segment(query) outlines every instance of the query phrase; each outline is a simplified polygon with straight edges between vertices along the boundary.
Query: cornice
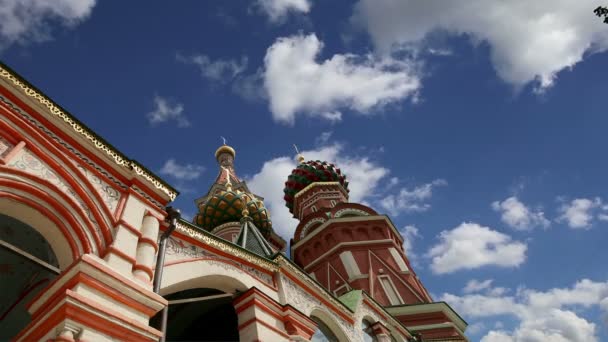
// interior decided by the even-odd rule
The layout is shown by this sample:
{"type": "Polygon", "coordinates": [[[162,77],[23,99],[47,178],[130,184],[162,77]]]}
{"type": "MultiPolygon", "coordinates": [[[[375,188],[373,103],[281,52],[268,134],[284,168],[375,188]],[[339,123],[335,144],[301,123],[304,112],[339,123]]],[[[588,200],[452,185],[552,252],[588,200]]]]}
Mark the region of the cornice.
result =
{"type": "Polygon", "coordinates": [[[19,89],[28,97],[34,100],[51,114],[62,121],[71,128],[73,132],[87,140],[96,148],[107,155],[115,164],[130,169],[137,175],[146,180],[157,189],[166,194],[172,202],[176,197],[178,192],[137,162],[129,159],[116,149],[59,106],[33,86],[19,76],[4,64],[0,63],[0,77],[4,79],[19,89]]]}
{"type": "Polygon", "coordinates": [[[275,263],[254,253],[240,247],[234,244],[209,233],[184,221],[179,221],[176,226],[177,231],[189,237],[234,256],[235,256],[261,268],[271,272],[276,272],[279,270],[279,266],[275,263]]]}

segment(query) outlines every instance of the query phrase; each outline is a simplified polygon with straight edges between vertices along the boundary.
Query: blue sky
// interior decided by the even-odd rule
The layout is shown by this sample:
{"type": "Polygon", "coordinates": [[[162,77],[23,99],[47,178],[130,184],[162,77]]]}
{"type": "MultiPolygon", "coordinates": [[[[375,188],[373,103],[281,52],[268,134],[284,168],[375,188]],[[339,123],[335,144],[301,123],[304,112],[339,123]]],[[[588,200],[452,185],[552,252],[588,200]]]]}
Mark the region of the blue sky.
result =
{"type": "Polygon", "coordinates": [[[276,230],[288,240],[295,226],[281,200],[283,183],[294,164],[292,143],[298,145],[308,159],[323,158],[336,163],[351,177],[351,198],[390,215],[411,246],[407,251],[424,283],[437,300],[448,300],[471,325],[469,336],[476,341],[608,341],[608,267],[608,196],[605,177],[608,172],[605,106],[608,29],[591,11],[600,4],[592,1],[454,1],[447,5],[439,1],[337,0],[182,1],[174,3],[131,1],[60,0],[51,5],[38,1],[0,3],[0,58],[126,154],[154,170],[182,192],[175,203],[187,216],[195,213],[194,199],[204,194],[218,173],[213,154],[224,135],[237,151],[236,169],[254,191],[266,198],[276,230]]]}

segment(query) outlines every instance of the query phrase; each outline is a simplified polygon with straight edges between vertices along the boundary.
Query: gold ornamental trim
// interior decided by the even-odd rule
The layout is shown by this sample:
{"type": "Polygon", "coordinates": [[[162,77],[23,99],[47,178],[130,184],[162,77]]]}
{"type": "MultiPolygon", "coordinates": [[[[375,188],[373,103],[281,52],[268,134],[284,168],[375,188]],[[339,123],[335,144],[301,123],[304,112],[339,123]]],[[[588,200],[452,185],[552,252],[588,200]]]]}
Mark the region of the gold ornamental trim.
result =
{"type": "Polygon", "coordinates": [[[224,240],[202,232],[190,227],[182,222],[178,222],[176,225],[176,230],[196,240],[234,256],[245,260],[250,263],[260,267],[271,272],[277,272],[280,267],[276,264],[228,242],[224,240]]]}
{"type": "Polygon", "coordinates": [[[150,182],[156,188],[160,190],[168,196],[172,201],[177,197],[177,192],[166,185],[153,175],[134,161],[126,158],[119,152],[111,147],[89,131],[89,129],[85,127],[78,122],[70,115],[66,113],[56,105],[47,97],[31,87],[17,77],[10,71],[6,69],[0,63],[0,76],[19,88],[28,96],[38,101],[40,104],[48,109],[50,113],[64,121],[68,125],[76,132],[88,140],[98,149],[106,153],[117,164],[121,166],[126,167],[132,170],[138,175],[150,182]]]}

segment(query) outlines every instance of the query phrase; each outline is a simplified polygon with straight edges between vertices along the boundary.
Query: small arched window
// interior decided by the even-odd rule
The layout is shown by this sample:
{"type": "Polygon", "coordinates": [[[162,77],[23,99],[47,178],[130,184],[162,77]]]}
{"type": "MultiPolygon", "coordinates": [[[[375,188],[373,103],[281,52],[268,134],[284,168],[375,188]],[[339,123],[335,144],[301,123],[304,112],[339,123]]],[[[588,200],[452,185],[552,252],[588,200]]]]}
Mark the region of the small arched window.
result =
{"type": "Polygon", "coordinates": [[[365,318],[362,322],[362,326],[361,327],[363,331],[363,341],[366,342],[374,342],[378,341],[373,331],[372,327],[372,323],[366,319],[365,318]]]}
{"type": "Polygon", "coordinates": [[[317,329],[313,335],[310,341],[321,342],[339,342],[339,341],[335,334],[331,330],[323,321],[316,317],[312,315],[311,319],[317,323],[317,329]]]}

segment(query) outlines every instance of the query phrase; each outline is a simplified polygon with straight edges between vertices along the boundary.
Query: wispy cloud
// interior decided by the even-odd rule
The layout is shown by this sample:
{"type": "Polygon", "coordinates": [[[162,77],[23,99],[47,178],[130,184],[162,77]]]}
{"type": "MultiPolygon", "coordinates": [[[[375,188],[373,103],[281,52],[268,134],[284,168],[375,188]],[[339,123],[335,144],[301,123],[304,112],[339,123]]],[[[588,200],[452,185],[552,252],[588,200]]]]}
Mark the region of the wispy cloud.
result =
{"type": "Polygon", "coordinates": [[[228,83],[230,82],[247,69],[248,59],[246,56],[242,56],[240,60],[230,59],[217,59],[213,60],[208,56],[203,54],[199,54],[187,56],[178,53],[175,58],[180,62],[197,66],[202,77],[211,81],[223,83],[228,83]]]}
{"type": "Polygon", "coordinates": [[[177,180],[186,181],[198,179],[205,169],[203,166],[194,164],[180,164],[173,159],[168,159],[160,170],[160,174],[165,175],[172,177],[177,180]]]}
{"type": "Polygon", "coordinates": [[[157,95],[153,98],[155,109],[147,113],[146,116],[150,124],[154,125],[170,121],[175,121],[178,127],[188,127],[191,125],[189,121],[183,113],[185,107],[180,103],[174,103],[167,99],[157,95]]]}

